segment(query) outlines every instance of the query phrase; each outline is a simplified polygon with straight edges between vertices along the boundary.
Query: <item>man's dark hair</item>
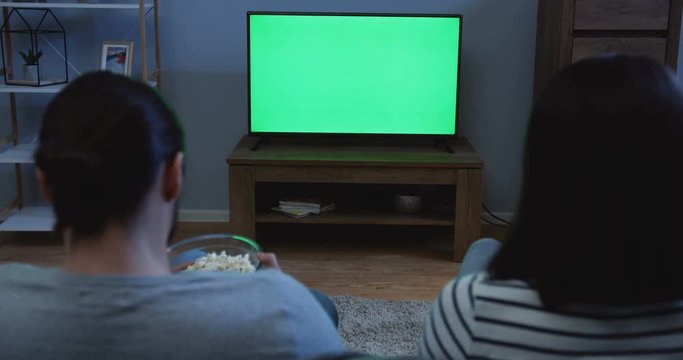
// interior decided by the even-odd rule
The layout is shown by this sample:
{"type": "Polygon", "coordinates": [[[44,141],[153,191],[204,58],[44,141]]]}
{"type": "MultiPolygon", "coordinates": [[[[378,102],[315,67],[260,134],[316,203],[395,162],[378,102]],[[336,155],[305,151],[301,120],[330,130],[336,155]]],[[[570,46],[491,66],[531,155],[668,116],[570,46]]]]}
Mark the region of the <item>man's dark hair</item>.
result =
{"type": "Polygon", "coordinates": [[[156,179],[161,165],[172,160],[177,153],[183,149],[183,135],[182,130],[173,112],[162,100],[155,90],[143,83],[105,71],[85,74],[69,85],[52,100],[45,111],[39,137],[39,147],[35,155],[37,167],[42,170],[53,196],[53,207],[57,218],[56,229],[72,228],[76,236],[91,236],[100,233],[108,223],[115,222],[123,224],[135,216],[156,179]]]}
{"type": "Polygon", "coordinates": [[[683,299],[683,240],[680,223],[683,218],[683,96],[672,75],[662,64],[648,58],[613,55],[582,61],[567,67],[552,79],[535,104],[528,127],[524,160],[523,187],[514,225],[503,248],[489,266],[492,277],[500,279],[521,279],[536,286],[545,305],[552,306],[576,303],[614,305],[631,305],[683,299]]]}

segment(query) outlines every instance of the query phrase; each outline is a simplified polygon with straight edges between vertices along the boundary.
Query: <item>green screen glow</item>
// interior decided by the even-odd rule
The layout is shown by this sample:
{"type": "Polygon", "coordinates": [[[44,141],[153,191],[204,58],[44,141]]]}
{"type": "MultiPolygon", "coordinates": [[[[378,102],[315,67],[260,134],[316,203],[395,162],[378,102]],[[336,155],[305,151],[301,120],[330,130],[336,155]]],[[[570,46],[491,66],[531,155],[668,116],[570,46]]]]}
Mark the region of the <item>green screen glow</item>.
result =
{"type": "Polygon", "coordinates": [[[315,133],[455,135],[460,29],[460,19],[455,17],[343,16],[250,14],[250,95],[251,131],[257,133],[315,133]]]}

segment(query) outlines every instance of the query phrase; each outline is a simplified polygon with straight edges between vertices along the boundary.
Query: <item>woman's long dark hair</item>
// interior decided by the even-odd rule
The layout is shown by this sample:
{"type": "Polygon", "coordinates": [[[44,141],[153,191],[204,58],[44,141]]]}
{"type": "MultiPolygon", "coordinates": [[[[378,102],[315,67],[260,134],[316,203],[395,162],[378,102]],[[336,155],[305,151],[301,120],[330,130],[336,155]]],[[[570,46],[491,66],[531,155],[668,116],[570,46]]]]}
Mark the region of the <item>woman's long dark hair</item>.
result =
{"type": "Polygon", "coordinates": [[[88,236],[98,234],[110,222],[124,223],[135,216],[158,175],[161,164],[170,160],[183,148],[183,134],[177,119],[155,90],[145,84],[108,72],[97,72],[84,75],[69,85],[53,99],[45,111],[39,138],[40,144],[35,156],[37,167],[42,170],[53,195],[53,206],[57,220],[57,230],[67,227],[72,228],[76,236],[88,236]]]}
{"type": "Polygon", "coordinates": [[[552,79],[535,104],[528,128],[524,158],[523,187],[514,225],[502,250],[492,262],[489,269],[493,278],[526,280],[537,287],[543,302],[549,306],[577,303],[615,305],[640,304],[683,299],[683,237],[680,224],[683,219],[683,96],[670,71],[656,61],[644,57],[606,56],[576,63],[563,70],[552,79]]]}

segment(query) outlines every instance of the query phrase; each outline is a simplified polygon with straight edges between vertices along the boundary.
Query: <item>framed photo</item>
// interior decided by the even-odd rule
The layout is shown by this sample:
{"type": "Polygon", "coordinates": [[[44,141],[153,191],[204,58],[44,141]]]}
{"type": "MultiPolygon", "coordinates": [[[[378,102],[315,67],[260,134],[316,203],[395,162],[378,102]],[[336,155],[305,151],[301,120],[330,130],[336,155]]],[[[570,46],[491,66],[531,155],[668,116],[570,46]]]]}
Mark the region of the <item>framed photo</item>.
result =
{"type": "Polygon", "coordinates": [[[127,76],[131,76],[132,72],[133,52],[134,46],[134,42],[116,41],[105,41],[102,45],[100,64],[100,69],[114,73],[127,76]]]}

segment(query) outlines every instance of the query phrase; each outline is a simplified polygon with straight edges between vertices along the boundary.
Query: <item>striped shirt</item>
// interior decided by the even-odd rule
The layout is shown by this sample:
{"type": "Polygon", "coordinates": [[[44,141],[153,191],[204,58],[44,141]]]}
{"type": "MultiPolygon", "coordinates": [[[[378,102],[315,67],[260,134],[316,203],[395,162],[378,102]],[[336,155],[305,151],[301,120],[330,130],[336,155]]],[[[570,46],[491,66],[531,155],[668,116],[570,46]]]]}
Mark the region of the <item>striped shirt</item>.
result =
{"type": "Polygon", "coordinates": [[[483,272],[451,281],[442,291],[433,306],[431,314],[427,320],[419,346],[419,356],[435,359],[567,359],[571,358],[594,359],[683,359],[683,301],[679,302],[635,307],[622,307],[572,306],[561,310],[544,308],[536,291],[524,282],[516,280],[490,280],[487,273],[483,272]]]}

